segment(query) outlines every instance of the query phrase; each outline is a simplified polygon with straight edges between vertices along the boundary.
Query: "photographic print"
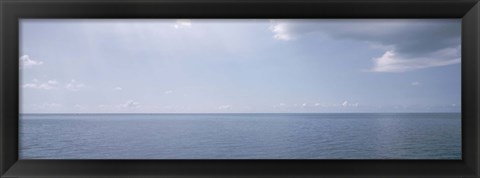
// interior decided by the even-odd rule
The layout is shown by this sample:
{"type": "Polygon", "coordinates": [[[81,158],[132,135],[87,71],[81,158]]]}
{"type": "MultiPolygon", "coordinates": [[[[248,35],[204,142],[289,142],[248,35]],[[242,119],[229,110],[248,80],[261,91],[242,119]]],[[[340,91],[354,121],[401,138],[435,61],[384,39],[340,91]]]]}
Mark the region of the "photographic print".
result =
{"type": "Polygon", "coordinates": [[[461,110],[461,19],[20,19],[20,68],[19,159],[411,159],[458,160],[462,159],[461,110]]]}

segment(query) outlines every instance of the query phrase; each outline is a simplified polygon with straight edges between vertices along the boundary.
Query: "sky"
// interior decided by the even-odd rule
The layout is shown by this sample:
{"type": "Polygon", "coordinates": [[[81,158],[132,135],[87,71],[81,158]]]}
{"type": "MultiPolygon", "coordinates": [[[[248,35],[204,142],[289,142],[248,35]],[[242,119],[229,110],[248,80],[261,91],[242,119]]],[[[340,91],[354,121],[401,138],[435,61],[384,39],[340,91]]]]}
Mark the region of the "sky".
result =
{"type": "Polygon", "coordinates": [[[461,112],[461,58],[460,53],[461,19],[255,19],[220,20],[216,19],[70,19],[21,19],[20,24],[20,113],[304,113],[369,112],[461,112]]]}

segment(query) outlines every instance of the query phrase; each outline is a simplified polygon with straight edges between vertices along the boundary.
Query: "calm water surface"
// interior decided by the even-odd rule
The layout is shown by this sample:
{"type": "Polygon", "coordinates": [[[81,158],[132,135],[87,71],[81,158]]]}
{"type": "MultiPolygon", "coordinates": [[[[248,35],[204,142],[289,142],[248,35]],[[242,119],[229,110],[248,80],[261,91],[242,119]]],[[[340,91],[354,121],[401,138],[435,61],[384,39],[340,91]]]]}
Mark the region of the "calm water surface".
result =
{"type": "Polygon", "coordinates": [[[355,114],[76,114],[25,114],[20,116],[20,159],[26,159],[461,159],[461,121],[459,113],[373,114],[355,114]]]}

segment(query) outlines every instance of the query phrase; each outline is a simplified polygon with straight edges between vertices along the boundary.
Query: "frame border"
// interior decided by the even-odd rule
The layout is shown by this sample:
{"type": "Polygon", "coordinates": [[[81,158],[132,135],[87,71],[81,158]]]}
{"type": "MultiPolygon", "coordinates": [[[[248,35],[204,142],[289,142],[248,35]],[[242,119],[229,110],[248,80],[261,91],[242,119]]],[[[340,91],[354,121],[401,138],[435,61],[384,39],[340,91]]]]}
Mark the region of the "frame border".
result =
{"type": "Polygon", "coordinates": [[[383,177],[387,176],[404,177],[480,177],[480,140],[479,78],[480,58],[480,3],[476,0],[305,0],[150,0],[36,0],[0,0],[0,17],[1,21],[0,44],[0,177],[93,177],[116,176],[199,177],[348,177],[354,176],[363,177],[383,177]],[[281,160],[18,160],[18,124],[19,68],[18,63],[19,53],[19,22],[20,18],[182,18],[356,18],[462,18],[462,147],[463,159],[459,161],[455,160],[281,160]]]}

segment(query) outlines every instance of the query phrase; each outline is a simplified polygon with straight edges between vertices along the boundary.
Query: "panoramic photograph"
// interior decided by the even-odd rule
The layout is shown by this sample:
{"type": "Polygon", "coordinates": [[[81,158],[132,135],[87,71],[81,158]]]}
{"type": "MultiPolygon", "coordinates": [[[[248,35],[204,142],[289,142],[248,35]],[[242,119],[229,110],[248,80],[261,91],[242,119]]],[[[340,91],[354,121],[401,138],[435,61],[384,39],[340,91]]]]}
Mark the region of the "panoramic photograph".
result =
{"type": "Polygon", "coordinates": [[[19,159],[397,159],[462,160],[461,108],[461,19],[20,19],[19,24],[20,35],[19,72],[20,109],[19,118],[19,159]]]}

